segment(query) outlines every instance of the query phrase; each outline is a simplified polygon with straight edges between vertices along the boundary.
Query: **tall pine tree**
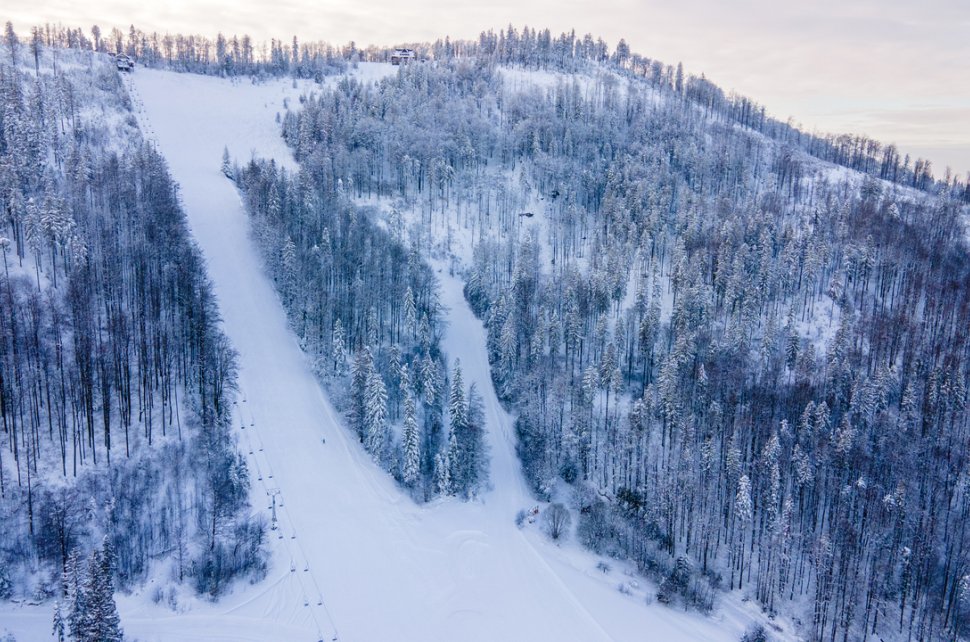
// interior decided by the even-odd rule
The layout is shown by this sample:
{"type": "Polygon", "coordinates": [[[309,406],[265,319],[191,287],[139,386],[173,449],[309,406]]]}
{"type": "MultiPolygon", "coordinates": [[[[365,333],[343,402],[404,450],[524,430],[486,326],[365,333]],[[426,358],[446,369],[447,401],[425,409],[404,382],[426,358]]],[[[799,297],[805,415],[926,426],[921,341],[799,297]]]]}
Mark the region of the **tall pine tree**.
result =
{"type": "Polygon", "coordinates": [[[364,446],[379,461],[384,459],[388,439],[387,412],[387,405],[388,397],[386,387],[380,375],[375,368],[371,367],[367,379],[365,390],[364,417],[364,446]]]}
{"type": "Polygon", "coordinates": [[[406,392],[404,403],[403,442],[403,466],[402,477],[405,484],[412,487],[420,476],[420,439],[414,399],[410,392],[406,392]]]}

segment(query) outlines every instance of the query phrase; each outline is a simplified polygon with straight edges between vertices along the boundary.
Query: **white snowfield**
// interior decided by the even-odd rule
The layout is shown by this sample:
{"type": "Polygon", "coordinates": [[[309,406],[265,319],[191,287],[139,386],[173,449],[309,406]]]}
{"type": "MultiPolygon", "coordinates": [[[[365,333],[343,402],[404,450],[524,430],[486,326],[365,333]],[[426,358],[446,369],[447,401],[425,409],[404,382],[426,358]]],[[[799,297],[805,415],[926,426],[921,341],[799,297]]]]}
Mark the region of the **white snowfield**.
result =
{"type": "MultiPolygon", "coordinates": [[[[475,382],[484,396],[493,487],[476,503],[444,500],[423,506],[415,504],[365,453],[321,390],[289,328],[282,308],[249,235],[247,216],[234,185],[219,172],[223,145],[242,163],[254,153],[294,167],[294,160],[280,137],[275,115],[312,85],[293,88],[291,80],[260,84],[142,69],[128,80],[142,129],[156,141],[179,185],[191,228],[208,262],[226,331],[239,354],[238,439],[252,469],[253,509],[269,517],[273,493],[280,529],[269,532],[272,556],[269,576],[257,585],[238,584],[217,603],[183,599],[179,613],[150,601],[150,585],[138,595],[118,597],[126,635],[141,640],[249,640],[458,641],[737,640],[754,614],[732,602],[712,619],[645,602],[646,592],[615,562],[609,574],[596,570],[597,558],[572,544],[553,545],[533,526],[521,531],[513,524],[516,511],[536,505],[525,484],[515,453],[513,423],[497,401],[489,374],[483,328],[464,303],[459,280],[439,272],[449,325],[444,345],[451,361],[460,358],[466,383],[475,382]],[[631,596],[616,590],[621,583],[635,587],[631,596]]],[[[394,70],[389,65],[364,65],[356,72],[371,80],[394,70]]]]}

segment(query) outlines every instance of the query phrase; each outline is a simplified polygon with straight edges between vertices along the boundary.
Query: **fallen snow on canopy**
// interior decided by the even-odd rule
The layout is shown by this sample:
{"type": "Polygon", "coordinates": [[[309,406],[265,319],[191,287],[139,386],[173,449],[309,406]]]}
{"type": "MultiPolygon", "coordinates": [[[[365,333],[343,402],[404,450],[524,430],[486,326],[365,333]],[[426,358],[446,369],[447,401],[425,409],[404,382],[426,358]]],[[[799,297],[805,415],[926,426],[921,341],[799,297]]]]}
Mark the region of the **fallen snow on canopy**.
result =
{"type": "MultiPolygon", "coordinates": [[[[612,562],[610,571],[597,570],[598,557],[569,544],[553,545],[532,525],[517,529],[514,514],[535,505],[519,469],[512,421],[497,400],[489,372],[483,327],[464,302],[461,282],[440,269],[442,302],[449,308],[444,346],[451,360],[460,359],[467,383],[475,382],[484,396],[493,488],[477,502],[444,500],[420,507],[407,497],[362,449],[322,391],[287,325],[286,317],[249,236],[248,218],[234,185],[219,170],[224,145],[235,159],[245,161],[253,154],[293,167],[295,162],[280,137],[275,118],[314,85],[275,81],[259,84],[140,68],[128,81],[141,125],[168,159],[193,231],[206,257],[227,333],[239,353],[239,391],[235,432],[251,468],[253,507],[270,520],[274,496],[279,529],[268,531],[272,558],[269,576],[256,586],[239,585],[218,603],[204,602],[181,591],[155,604],[156,586],[168,588],[168,578],[162,573],[135,595],[118,597],[125,634],[140,640],[539,640],[643,640],[737,640],[755,616],[756,607],[729,601],[713,619],[647,603],[655,591],[625,564],[612,562]]],[[[50,628],[50,604],[35,606],[4,605],[0,621],[21,639],[46,639],[50,628]]],[[[371,82],[397,69],[385,64],[362,64],[354,73],[371,82]]]]}

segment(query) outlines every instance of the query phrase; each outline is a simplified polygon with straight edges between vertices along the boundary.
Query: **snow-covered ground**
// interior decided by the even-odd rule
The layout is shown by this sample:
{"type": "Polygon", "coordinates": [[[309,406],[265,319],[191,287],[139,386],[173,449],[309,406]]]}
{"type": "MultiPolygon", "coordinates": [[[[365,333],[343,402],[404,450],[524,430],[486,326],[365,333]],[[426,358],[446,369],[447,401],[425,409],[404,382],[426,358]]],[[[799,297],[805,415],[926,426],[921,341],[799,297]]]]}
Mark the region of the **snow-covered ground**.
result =
{"type": "MultiPolygon", "coordinates": [[[[323,393],[286,322],[285,315],[248,234],[248,220],[235,186],[219,172],[223,145],[240,161],[255,153],[292,166],[294,161],[278,134],[275,116],[309,87],[282,80],[261,84],[141,69],[128,80],[141,125],[167,159],[180,191],[192,231],[207,259],[227,333],[239,353],[238,440],[252,467],[253,508],[269,517],[274,496],[279,529],[270,532],[271,567],[268,578],[255,586],[237,585],[232,593],[213,604],[180,594],[176,611],[151,599],[152,585],[135,595],[118,597],[126,634],[140,640],[469,640],[737,640],[754,614],[732,601],[713,619],[645,603],[649,591],[623,572],[628,568],[614,562],[608,574],[596,569],[597,558],[571,544],[558,546],[548,541],[533,524],[522,531],[513,524],[516,511],[534,505],[515,456],[513,423],[497,401],[489,374],[484,332],[461,296],[462,282],[436,263],[450,326],[443,342],[451,360],[460,359],[467,384],[475,381],[485,400],[493,488],[477,502],[444,501],[418,506],[364,452],[323,393]],[[634,590],[628,595],[616,590],[620,583],[634,590]]],[[[51,608],[45,606],[0,610],[0,622],[22,639],[46,639],[51,608]]],[[[370,81],[395,70],[388,65],[362,65],[358,72],[370,81]]]]}

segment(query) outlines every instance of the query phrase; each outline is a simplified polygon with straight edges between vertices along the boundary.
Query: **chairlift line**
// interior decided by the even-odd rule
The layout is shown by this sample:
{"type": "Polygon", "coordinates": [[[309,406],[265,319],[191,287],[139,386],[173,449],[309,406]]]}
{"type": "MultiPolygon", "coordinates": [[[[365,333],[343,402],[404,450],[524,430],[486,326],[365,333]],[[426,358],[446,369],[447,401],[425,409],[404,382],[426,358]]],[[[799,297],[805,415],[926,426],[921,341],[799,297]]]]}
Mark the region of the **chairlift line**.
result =
{"type": "MultiPolygon", "coordinates": [[[[282,541],[284,550],[290,559],[290,573],[295,575],[300,585],[300,589],[304,599],[304,607],[311,607],[310,602],[303,578],[305,573],[312,583],[319,597],[315,606],[322,607],[334,633],[331,640],[338,640],[337,628],[332,615],[323,598],[323,593],[314,572],[310,568],[309,559],[293,527],[293,521],[283,500],[282,490],[278,485],[270,487],[263,478],[260,465],[254,455],[251,462],[256,468],[264,493],[272,499],[269,508],[271,512],[271,529],[278,532],[278,540],[282,541]],[[296,560],[301,556],[304,562],[303,573],[296,573],[296,560]],[[289,525],[290,538],[284,537],[283,520],[289,525]],[[291,551],[289,542],[296,542],[297,548],[291,551]]],[[[250,411],[250,421],[254,429],[247,434],[250,455],[253,454],[253,440],[258,446],[258,452],[264,452],[261,436],[255,426],[254,414],[250,411]]],[[[318,632],[323,629],[312,607],[310,613],[318,632]]],[[[268,478],[273,477],[269,469],[267,469],[268,478]]],[[[240,389],[241,394],[245,397],[245,393],[240,389]]]]}

